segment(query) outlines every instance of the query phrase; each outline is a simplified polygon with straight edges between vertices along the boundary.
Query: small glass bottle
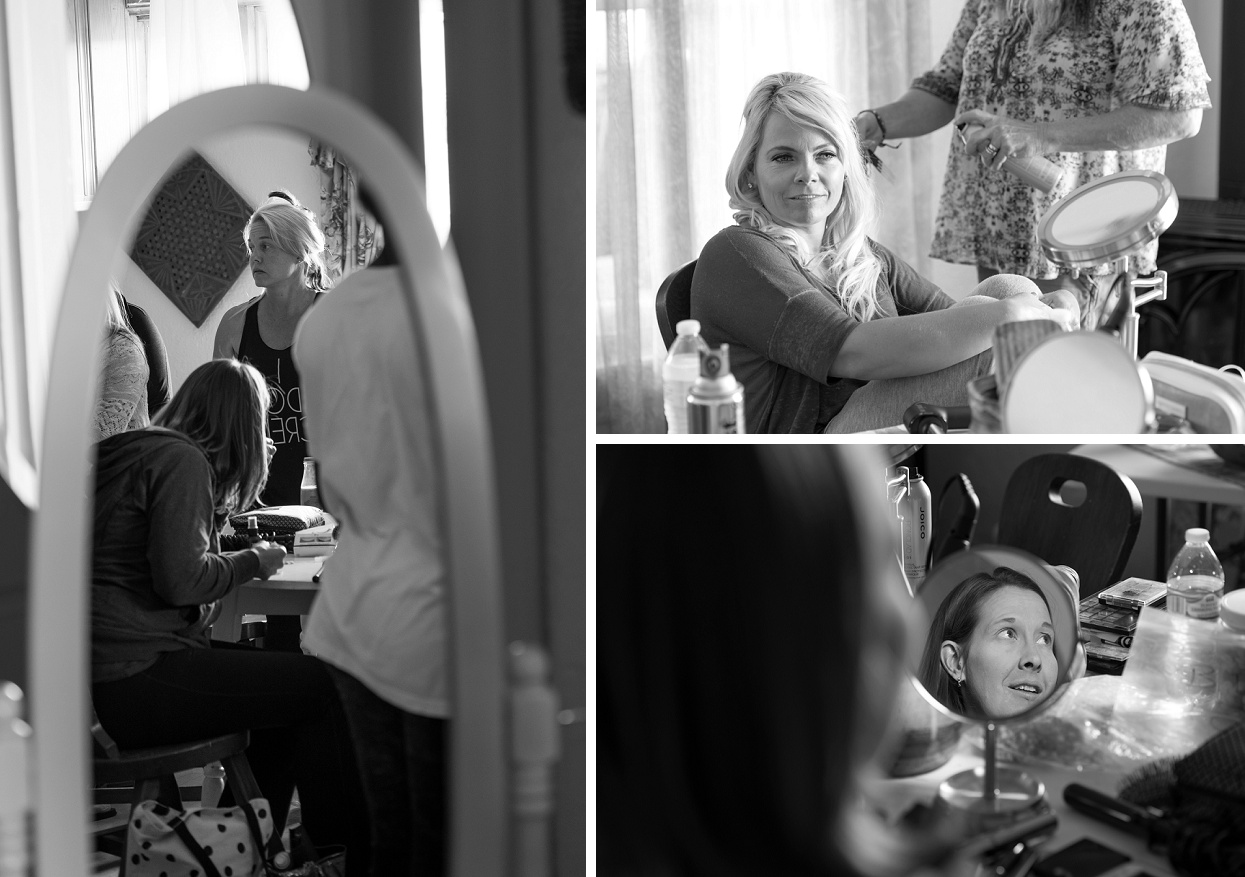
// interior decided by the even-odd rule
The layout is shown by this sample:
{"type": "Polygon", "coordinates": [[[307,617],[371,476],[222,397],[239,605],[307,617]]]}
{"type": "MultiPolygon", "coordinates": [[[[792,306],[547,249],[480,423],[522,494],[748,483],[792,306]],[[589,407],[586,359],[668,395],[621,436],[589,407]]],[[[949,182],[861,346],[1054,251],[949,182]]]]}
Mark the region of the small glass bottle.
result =
{"type": "Polygon", "coordinates": [[[250,514],[247,518],[247,535],[248,543],[254,545],[262,540],[258,527],[257,516],[250,514]]]}
{"type": "Polygon", "coordinates": [[[1209,531],[1203,528],[1189,528],[1185,533],[1186,542],[1174,559],[1167,575],[1167,612],[1205,620],[1216,620],[1220,614],[1220,606],[1224,592],[1224,573],[1221,565],[1209,544],[1209,531]]]}
{"type": "Polygon", "coordinates": [[[300,489],[300,503],[305,506],[313,507],[318,509],[322,508],[318,487],[316,464],[314,458],[305,457],[303,464],[303,474],[300,489]]]}

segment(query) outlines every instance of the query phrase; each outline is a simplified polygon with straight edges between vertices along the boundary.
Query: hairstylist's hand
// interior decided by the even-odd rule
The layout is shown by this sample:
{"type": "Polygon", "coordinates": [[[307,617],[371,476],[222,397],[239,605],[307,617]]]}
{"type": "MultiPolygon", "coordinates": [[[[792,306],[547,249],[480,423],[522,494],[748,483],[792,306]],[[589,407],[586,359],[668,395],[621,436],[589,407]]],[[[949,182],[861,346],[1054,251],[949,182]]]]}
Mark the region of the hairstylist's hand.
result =
{"type": "Polygon", "coordinates": [[[883,139],[881,129],[873,113],[862,111],[855,116],[854,120],[861,146],[870,151],[876,151],[883,139]]]}
{"type": "Polygon", "coordinates": [[[956,116],[951,123],[956,126],[965,125],[965,150],[971,154],[979,154],[986,159],[992,169],[998,170],[1008,156],[1019,158],[1058,150],[1042,136],[1042,130],[1038,124],[1022,122],[979,110],[970,110],[956,116]]]}
{"type": "Polygon", "coordinates": [[[266,541],[260,541],[250,547],[259,557],[261,569],[259,578],[266,580],[281,569],[287,553],[283,547],[266,541]]]}

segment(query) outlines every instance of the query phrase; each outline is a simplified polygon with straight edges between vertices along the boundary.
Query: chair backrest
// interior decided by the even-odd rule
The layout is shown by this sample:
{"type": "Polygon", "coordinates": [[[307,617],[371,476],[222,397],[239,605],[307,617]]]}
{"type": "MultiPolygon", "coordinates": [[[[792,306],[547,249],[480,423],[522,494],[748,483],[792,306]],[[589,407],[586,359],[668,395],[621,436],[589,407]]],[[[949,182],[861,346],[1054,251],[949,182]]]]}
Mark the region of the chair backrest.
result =
{"type": "Polygon", "coordinates": [[[1050,564],[1067,564],[1079,573],[1081,599],[1120,580],[1138,533],[1143,509],[1140,494],[1132,480],[1103,463],[1084,457],[1063,453],[1038,455],[1017,466],[1005,487],[997,542],[1030,552],[1050,564]],[[1077,481],[1084,486],[1084,498],[1080,500],[1077,481]]]}
{"type": "Polygon", "coordinates": [[[658,323],[666,348],[670,348],[676,336],[676,328],[679,321],[691,318],[690,303],[691,286],[696,263],[695,259],[681,266],[665,278],[659,288],[656,299],[656,313],[658,323]]]}
{"type": "Polygon", "coordinates": [[[934,514],[929,564],[931,568],[947,556],[970,547],[980,509],[980,501],[968,476],[963,473],[956,473],[944,486],[934,514]]]}

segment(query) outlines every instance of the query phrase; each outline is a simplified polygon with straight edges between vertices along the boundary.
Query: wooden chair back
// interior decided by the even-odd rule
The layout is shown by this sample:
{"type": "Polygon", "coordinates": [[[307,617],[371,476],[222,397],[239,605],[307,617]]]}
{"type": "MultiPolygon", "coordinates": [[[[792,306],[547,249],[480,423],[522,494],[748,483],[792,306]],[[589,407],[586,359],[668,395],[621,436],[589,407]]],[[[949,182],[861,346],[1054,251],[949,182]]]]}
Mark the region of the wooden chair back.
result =
{"type": "Polygon", "coordinates": [[[1138,534],[1143,508],[1140,494],[1132,480],[1101,462],[1067,453],[1037,455],[1018,466],[1005,486],[997,543],[1026,550],[1048,563],[1071,566],[1079,575],[1081,599],[1120,580],[1138,534]],[[1077,483],[1084,486],[1083,497],[1077,483]]]}

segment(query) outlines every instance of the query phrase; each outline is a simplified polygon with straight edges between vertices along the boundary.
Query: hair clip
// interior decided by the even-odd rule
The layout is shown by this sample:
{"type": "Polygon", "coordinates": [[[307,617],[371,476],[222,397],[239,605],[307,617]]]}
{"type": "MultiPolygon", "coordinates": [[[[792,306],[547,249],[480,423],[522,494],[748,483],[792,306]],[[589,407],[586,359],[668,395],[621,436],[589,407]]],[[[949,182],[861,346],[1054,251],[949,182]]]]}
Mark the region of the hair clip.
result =
{"type": "Polygon", "coordinates": [[[276,190],[268,193],[268,198],[279,198],[284,200],[294,206],[298,206],[291,194],[284,190],[276,190]]]}

